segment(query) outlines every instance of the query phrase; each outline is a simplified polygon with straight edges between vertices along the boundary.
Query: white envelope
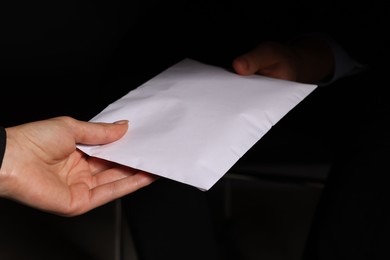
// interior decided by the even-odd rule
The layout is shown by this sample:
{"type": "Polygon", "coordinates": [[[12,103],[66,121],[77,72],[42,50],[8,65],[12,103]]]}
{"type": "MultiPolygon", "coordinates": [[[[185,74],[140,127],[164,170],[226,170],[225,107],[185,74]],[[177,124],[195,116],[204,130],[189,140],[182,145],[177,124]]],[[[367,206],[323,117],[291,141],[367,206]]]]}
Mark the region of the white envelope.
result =
{"type": "Polygon", "coordinates": [[[205,64],[189,59],[185,59],[164,71],[110,105],[90,121],[99,122],[112,122],[125,119],[129,120],[129,129],[124,137],[113,143],[100,146],[81,145],[77,147],[89,155],[112,161],[197,187],[202,190],[208,190],[277,122],[318,86],[275,79],[257,75],[241,76],[222,68],[205,64]]]}

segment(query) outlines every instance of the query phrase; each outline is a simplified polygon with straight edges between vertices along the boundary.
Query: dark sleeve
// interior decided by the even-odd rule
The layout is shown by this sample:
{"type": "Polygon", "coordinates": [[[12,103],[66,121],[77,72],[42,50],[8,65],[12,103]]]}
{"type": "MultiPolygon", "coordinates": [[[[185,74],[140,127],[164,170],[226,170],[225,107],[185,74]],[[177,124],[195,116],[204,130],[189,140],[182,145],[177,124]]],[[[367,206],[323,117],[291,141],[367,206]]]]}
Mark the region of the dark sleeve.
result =
{"type": "Polygon", "coordinates": [[[320,31],[332,36],[351,57],[361,64],[366,65],[370,67],[383,65],[384,55],[388,54],[388,40],[386,36],[387,27],[389,16],[389,9],[386,4],[379,1],[374,1],[369,5],[364,1],[354,1],[353,5],[338,1],[324,1],[324,6],[318,9],[314,18],[312,18],[313,22],[309,23],[308,27],[312,26],[312,29],[320,31]]]}
{"type": "Polygon", "coordinates": [[[5,153],[6,141],[6,133],[5,128],[0,126],[0,169],[2,164],[4,153],[5,153]]]}

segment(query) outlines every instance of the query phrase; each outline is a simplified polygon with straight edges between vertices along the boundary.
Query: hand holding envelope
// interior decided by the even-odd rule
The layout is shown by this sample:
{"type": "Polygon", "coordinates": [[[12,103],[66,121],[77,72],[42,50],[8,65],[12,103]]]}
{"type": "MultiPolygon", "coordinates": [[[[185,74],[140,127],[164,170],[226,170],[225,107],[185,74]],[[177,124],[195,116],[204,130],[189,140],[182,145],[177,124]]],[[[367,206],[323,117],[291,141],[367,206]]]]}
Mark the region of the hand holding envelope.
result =
{"type": "Polygon", "coordinates": [[[113,103],[96,116],[90,121],[111,122],[125,119],[129,120],[129,130],[123,138],[113,143],[100,146],[90,146],[80,145],[77,147],[89,155],[112,161],[197,187],[203,190],[208,190],[266,133],[285,115],[316,88],[316,85],[305,84],[275,79],[257,75],[241,76],[221,68],[205,64],[189,59],[184,59],[161,73],[113,103]]]}

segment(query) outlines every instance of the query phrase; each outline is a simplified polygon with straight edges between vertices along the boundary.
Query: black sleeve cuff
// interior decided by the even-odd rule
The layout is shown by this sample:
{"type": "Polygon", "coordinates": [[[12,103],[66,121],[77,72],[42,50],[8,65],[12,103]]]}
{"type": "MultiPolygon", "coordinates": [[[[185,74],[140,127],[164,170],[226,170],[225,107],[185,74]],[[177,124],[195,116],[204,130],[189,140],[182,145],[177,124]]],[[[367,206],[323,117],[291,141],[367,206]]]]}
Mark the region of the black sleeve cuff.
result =
{"type": "Polygon", "coordinates": [[[5,128],[0,126],[0,169],[1,167],[5,151],[6,145],[6,133],[5,128]]]}

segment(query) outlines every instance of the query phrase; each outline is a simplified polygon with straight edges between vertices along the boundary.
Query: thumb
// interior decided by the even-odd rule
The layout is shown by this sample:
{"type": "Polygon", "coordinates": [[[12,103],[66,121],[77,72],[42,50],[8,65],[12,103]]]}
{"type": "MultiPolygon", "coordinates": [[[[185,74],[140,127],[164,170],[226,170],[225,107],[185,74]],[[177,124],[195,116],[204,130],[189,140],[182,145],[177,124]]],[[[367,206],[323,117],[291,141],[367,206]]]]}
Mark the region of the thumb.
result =
{"type": "Polygon", "coordinates": [[[74,135],[76,143],[83,144],[94,145],[105,144],[113,142],[119,139],[124,136],[128,129],[128,120],[123,120],[112,123],[91,122],[79,121],[77,119],[72,127],[74,131],[74,135]]]}

